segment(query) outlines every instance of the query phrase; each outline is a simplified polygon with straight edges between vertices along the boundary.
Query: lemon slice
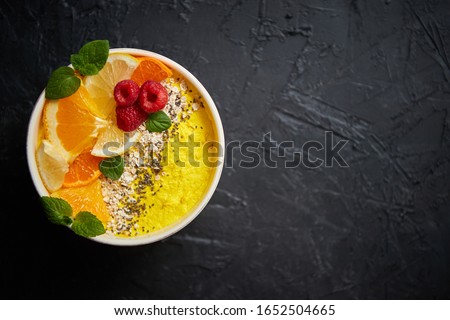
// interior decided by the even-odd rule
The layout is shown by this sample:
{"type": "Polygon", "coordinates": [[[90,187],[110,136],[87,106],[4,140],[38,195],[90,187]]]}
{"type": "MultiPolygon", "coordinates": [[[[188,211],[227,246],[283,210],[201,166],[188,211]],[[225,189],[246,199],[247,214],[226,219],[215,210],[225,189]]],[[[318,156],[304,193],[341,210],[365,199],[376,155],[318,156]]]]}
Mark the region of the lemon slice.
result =
{"type": "Polygon", "coordinates": [[[137,129],[133,132],[125,132],[120,129],[114,124],[109,124],[111,125],[101,131],[98,136],[97,141],[92,150],[91,154],[98,157],[112,157],[124,154],[127,151],[141,138],[141,134],[137,129]]]}
{"type": "Polygon", "coordinates": [[[63,185],[65,174],[69,171],[69,166],[67,161],[49,141],[43,140],[40,146],[37,151],[36,156],[37,165],[42,179],[45,186],[49,192],[53,192],[59,189],[63,185]]]}
{"type": "Polygon", "coordinates": [[[119,82],[126,79],[130,79],[134,71],[139,64],[139,60],[130,55],[117,53],[118,54],[110,54],[106,63],[102,70],[96,75],[90,76],[86,76],[84,80],[84,84],[91,97],[95,102],[98,109],[95,114],[103,118],[106,118],[112,114],[116,105],[113,94],[115,85],[119,82]]]}

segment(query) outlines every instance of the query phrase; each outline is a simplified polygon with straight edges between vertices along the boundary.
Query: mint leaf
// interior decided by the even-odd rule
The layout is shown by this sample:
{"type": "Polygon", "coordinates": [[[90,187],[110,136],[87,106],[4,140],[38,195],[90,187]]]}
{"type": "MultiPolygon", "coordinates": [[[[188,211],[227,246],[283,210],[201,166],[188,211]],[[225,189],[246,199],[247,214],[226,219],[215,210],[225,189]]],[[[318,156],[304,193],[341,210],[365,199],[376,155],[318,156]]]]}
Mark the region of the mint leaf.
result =
{"type": "Polygon", "coordinates": [[[75,218],[71,227],[74,232],[78,235],[85,237],[94,237],[105,233],[105,229],[102,223],[96,216],[91,213],[86,211],[82,211],[77,214],[75,218]]]}
{"type": "Polygon", "coordinates": [[[161,111],[157,111],[157,112],[149,114],[149,115],[146,121],[146,127],[148,131],[153,132],[161,132],[171,127],[171,120],[167,114],[165,112],[161,111]]]}
{"type": "Polygon", "coordinates": [[[71,214],[72,216],[72,209],[69,203],[63,199],[45,196],[41,197],[41,203],[48,218],[52,223],[67,226],[72,223],[71,214]]]}
{"type": "Polygon", "coordinates": [[[82,65],[84,64],[83,59],[82,57],[77,54],[73,54],[70,56],[71,62],[71,63],[74,69],[79,70],[82,65]]]}
{"type": "Polygon", "coordinates": [[[76,77],[73,69],[64,65],[63,67],[60,67],[54,71],[52,73],[46,87],[45,97],[48,99],[58,99],[67,97],[71,95],[76,92],[80,85],[82,81],[77,77],[76,77]]]}
{"type": "Polygon", "coordinates": [[[108,40],[96,40],[90,42],[86,44],[81,48],[77,54],[71,54],[71,62],[74,68],[79,71],[83,75],[94,75],[98,73],[104,66],[108,58],[109,52],[109,44],[108,40]]]}
{"type": "Polygon", "coordinates": [[[115,157],[103,159],[99,164],[99,170],[107,177],[113,180],[118,180],[121,176],[124,170],[124,161],[123,159],[120,155],[115,157]]]}

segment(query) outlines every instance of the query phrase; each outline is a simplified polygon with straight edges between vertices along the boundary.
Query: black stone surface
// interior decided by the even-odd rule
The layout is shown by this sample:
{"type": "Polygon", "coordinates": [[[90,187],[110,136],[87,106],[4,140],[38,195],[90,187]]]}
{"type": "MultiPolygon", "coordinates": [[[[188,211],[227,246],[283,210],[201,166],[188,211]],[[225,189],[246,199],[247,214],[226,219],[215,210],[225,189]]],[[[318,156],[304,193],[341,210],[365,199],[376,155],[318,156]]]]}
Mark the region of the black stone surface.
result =
{"type": "Polygon", "coordinates": [[[179,298],[406,299],[450,298],[450,292],[450,70],[450,1],[343,0],[331,1],[172,0],[156,1],[24,1],[2,0],[0,4],[1,80],[0,128],[2,183],[0,289],[2,298],[81,298],[92,299],[179,298]],[[53,69],[69,63],[69,56],[92,39],[109,39],[112,47],[136,47],[161,53],[187,67],[207,88],[217,104],[223,121],[227,141],[261,140],[265,133],[271,132],[274,141],[293,140],[298,151],[309,139],[324,143],[325,131],[334,131],[336,140],[350,140],[341,153],[350,167],[293,168],[269,168],[263,164],[251,170],[236,167],[242,155],[234,153],[234,167],[225,169],[218,189],[204,212],[184,230],[166,240],[150,245],[128,248],[105,246],[79,237],[46,221],[30,178],[25,155],[25,143],[27,124],[34,104],[53,69]]]}

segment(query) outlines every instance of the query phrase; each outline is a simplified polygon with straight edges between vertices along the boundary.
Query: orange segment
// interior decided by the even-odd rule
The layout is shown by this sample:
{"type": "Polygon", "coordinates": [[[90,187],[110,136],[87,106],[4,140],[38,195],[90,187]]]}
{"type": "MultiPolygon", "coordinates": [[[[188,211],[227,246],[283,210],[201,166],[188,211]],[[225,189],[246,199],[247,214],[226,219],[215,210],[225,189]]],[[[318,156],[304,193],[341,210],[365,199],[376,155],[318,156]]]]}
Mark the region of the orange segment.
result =
{"type": "Polygon", "coordinates": [[[110,220],[110,216],[102,195],[101,188],[101,183],[99,179],[97,179],[92,183],[81,187],[67,188],[63,188],[51,194],[52,197],[56,197],[61,198],[65,200],[72,206],[73,212],[73,217],[81,211],[88,211],[95,215],[98,219],[105,223],[110,220]]]}
{"type": "Polygon", "coordinates": [[[94,145],[99,130],[107,125],[107,121],[99,118],[94,115],[90,110],[95,110],[95,106],[84,87],[80,87],[78,91],[69,97],[53,101],[48,102],[45,107],[43,120],[46,138],[59,150],[63,157],[70,162],[85,149],[94,145]]]}
{"type": "Polygon", "coordinates": [[[98,167],[100,162],[101,162],[102,158],[93,156],[91,155],[90,151],[81,154],[75,159],[69,167],[69,171],[65,174],[64,180],[63,187],[74,187],[83,186],[88,184],[92,182],[99,177],[101,173],[98,167]]]}
{"type": "Polygon", "coordinates": [[[84,146],[80,146],[80,141],[89,140],[94,137],[91,136],[96,128],[94,119],[87,109],[81,108],[72,101],[63,99],[59,103],[59,110],[56,115],[57,124],[57,133],[65,150],[71,151],[84,146]]]}
{"type": "Polygon", "coordinates": [[[72,95],[66,98],[60,100],[68,100],[75,105],[80,106],[85,108],[94,115],[100,117],[104,116],[103,115],[99,109],[101,109],[96,103],[89,93],[85,86],[81,85],[77,91],[72,95]]]}
{"type": "Polygon", "coordinates": [[[165,64],[158,60],[154,58],[140,58],[140,62],[138,66],[132,74],[131,79],[137,83],[140,87],[145,81],[152,80],[158,82],[162,81],[168,77],[172,76],[172,72],[165,64]]]}

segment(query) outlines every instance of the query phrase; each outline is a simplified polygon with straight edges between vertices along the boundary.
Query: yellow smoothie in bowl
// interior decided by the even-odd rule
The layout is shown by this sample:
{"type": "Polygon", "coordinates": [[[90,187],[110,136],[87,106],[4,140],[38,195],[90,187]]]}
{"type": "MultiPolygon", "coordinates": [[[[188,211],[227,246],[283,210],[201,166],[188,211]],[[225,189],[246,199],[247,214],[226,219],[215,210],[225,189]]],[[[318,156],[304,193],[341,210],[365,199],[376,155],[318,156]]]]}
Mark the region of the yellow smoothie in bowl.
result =
{"type": "Polygon", "coordinates": [[[136,49],[110,49],[106,41],[94,41],[81,49],[72,59],[72,66],[57,69],[52,75],[46,89],[38,99],[30,121],[27,142],[27,156],[31,174],[49,220],[55,223],[68,226],[76,233],[99,242],[115,245],[139,245],[158,241],[182,229],[200,213],[211,197],[218,183],[222,171],[224,138],[220,117],[212,99],[200,82],[182,66],[163,56],[148,51],[136,49]]]}

